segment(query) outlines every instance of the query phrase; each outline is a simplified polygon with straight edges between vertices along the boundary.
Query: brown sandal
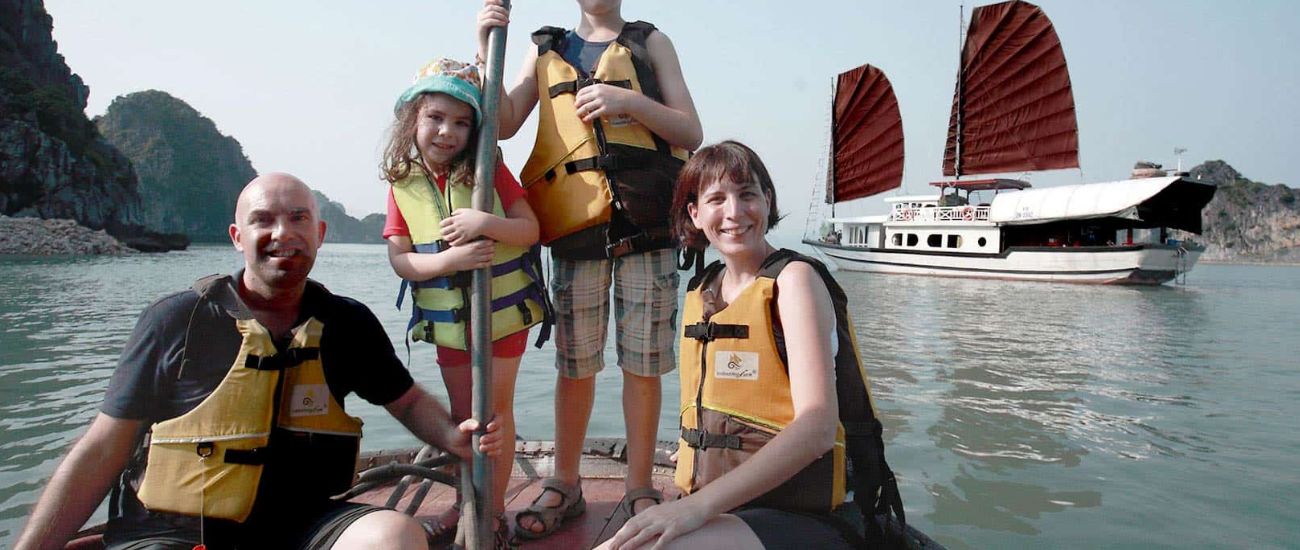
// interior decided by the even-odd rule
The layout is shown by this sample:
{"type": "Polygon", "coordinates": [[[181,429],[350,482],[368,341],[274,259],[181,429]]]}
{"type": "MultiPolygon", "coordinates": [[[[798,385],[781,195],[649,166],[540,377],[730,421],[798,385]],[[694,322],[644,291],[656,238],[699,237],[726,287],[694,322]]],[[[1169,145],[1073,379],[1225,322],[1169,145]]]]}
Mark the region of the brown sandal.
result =
{"type": "Polygon", "coordinates": [[[586,504],[582,494],[580,482],[572,487],[555,478],[546,478],[541,481],[542,491],[525,510],[518,512],[515,517],[516,537],[527,540],[539,539],[553,534],[567,520],[572,519],[584,513],[586,504]],[[562,497],[558,506],[543,506],[538,503],[546,491],[554,491],[562,497]],[[521,518],[531,517],[543,526],[543,531],[535,532],[521,524],[521,518]]]}

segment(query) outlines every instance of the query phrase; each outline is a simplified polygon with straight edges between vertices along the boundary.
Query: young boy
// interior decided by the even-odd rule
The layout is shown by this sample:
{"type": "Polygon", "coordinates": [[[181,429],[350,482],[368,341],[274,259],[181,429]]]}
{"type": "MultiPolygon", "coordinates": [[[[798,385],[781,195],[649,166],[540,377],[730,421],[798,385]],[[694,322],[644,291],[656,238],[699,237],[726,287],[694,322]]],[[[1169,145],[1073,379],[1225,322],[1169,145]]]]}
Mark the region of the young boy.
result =
{"type": "MultiPolygon", "coordinates": [[[[518,536],[535,539],[554,532],[563,520],[580,515],[585,507],[579,483],[579,462],[595,392],[594,375],[602,369],[609,311],[609,288],[613,283],[618,361],[624,373],[623,405],[628,447],[625,506],[632,515],[663,499],[650,482],[661,401],[661,376],[675,369],[673,346],[677,301],[676,246],[668,227],[673,185],[683,161],[702,141],[701,126],[671,41],[650,23],[623,21],[620,0],[577,0],[582,14],[575,30],[544,27],[531,35],[537,47],[529,51],[515,85],[503,92],[499,116],[500,138],[513,137],[535,106],[539,111],[537,141],[520,177],[540,224],[542,242],[551,248],[554,274],[552,290],[556,314],[557,383],[556,388],[556,477],[544,480],[542,494],[517,517],[518,536]]],[[[509,14],[499,0],[485,0],[478,22],[481,59],[486,56],[488,30],[507,25],[509,14]]]]}

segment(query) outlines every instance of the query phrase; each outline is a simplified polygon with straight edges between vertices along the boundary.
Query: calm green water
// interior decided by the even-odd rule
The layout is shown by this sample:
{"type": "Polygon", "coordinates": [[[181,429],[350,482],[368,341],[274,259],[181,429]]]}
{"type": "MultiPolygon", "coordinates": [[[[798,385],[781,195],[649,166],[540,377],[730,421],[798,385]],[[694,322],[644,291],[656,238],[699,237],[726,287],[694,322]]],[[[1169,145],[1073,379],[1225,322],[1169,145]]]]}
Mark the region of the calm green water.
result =
{"type": "MultiPolygon", "coordinates": [[[[1184,286],[1140,289],[837,274],[852,299],[859,336],[911,522],[950,547],[1296,547],[1300,538],[1300,512],[1292,503],[1300,488],[1300,435],[1294,427],[1300,412],[1300,348],[1295,333],[1300,305],[1300,268],[1201,265],[1184,286]]],[[[113,258],[0,258],[0,547],[10,544],[49,473],[94,413],[122,345],[139,311],[153,300],[206,274],[234,271],[240,259],[228,246],[203,246],[181,253],[113,258]]],[[[379,245],[327,245],[314,275],[336,292],[370,304],[393,336],[400,336],[405,316],[392,308],[396,280],[379,245]]],[[[521,433],[534,439],[551,436],[552,346],[526,353],[516,398],[521,433]]],[[[412,446],[417,443],[379,409],[353,398],[349,410],[367,420],[366,449],[412,446]]],[[[619,436],[622,430],[618,373],[610,368],[601,377],[591,435],[619,436]]],[[[419,346],[411,353],[417,380],[441,393],[431,349],[419,346]]],[[[677,422],[669,405],[662,416],[660,439],[673,439],[677,422]]],[[[665,383],[666,404],[677,399],[675,376],[665,383]]]]}

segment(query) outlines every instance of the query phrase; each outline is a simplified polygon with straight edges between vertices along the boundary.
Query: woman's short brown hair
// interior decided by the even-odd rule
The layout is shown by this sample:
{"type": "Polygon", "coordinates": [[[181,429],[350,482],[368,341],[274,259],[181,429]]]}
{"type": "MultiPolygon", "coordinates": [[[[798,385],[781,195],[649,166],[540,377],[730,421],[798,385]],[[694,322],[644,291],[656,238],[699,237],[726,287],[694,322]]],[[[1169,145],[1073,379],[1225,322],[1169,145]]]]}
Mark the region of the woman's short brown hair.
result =
{"type": "Polygon", "coordinates": [[[735,183],[756,182],[769,201],[770,211],[767,223],[767,231],[775,226],[783,216],[778,211],[774,184],[763,162],[751,148],[735,140],[728,140],[699,149],[682,169],[677,180],[673,198],[671,228],[674,235],[683,247],[699,249],[707,248],[708,242],[703,233],[694,226],[688,211],[688,205],[697,203],[700,193],[707,185],[724,180],[735,183]]]}

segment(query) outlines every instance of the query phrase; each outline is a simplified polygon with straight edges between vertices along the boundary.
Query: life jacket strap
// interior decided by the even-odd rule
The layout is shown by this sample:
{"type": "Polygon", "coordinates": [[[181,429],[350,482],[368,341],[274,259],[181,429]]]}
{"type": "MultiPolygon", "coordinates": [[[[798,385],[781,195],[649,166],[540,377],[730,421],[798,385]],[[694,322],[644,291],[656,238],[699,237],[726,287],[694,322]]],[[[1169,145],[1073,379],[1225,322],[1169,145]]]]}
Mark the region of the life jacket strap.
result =
{"type": "MultiPolygon", "coordinates": [[[[417,288],[451,289],[470,288],[472,281],[472,271],[460,271],[448,276],[443,276],[411,283],[417,288]]],[[[491,277],[496,278],[523,269],[526,263],[524,254],[511,260],[491,266],[491,277]]]]}
{"type": "Polygon", "coordinates": [[[263,465],[267,463],[270,453],[270,448],[265,446],[246,450],[236,449],[227,449],[224,454],[223,461],[231,464],[254,465],[263,465]]]}
{"type": "Polygon", "coordinates": [[[711,322],[700,322],[686,326],[684,332],[686,337],[695,339],[704,342],[708,342],[719,338],[740,339],[747,339],[749,335],[749,326],[745,325],[738,325],[722,324],[711,322]]]}
{"type": "Polygon", "coordinates": [[[628,79],[607,81],[588,77],[566,82],[558,83],[549,87],[548,92],[551,99],[566,93],[575,93],[579,90],[597,84],[605,84],[626,89],[632,89],[632,82],[628,79]]]}
{"type": "Polygon", "coordinates": [[[272,356],[264,357],[249,354],[246,358],[244,367],[259,370],[282,370],[286,368],[294,367],[305,361],[319,358],[319,348],[290,348],[272,356]]]}
{"type": "Polygon", "coordinates": [[[699,449],[716,448],[741,449],[741,442],[739,436],[730,434],[718,434],[691,428],[682,428],[681,433],[682,440],[686,442],[689,447],[699,449]]]}

